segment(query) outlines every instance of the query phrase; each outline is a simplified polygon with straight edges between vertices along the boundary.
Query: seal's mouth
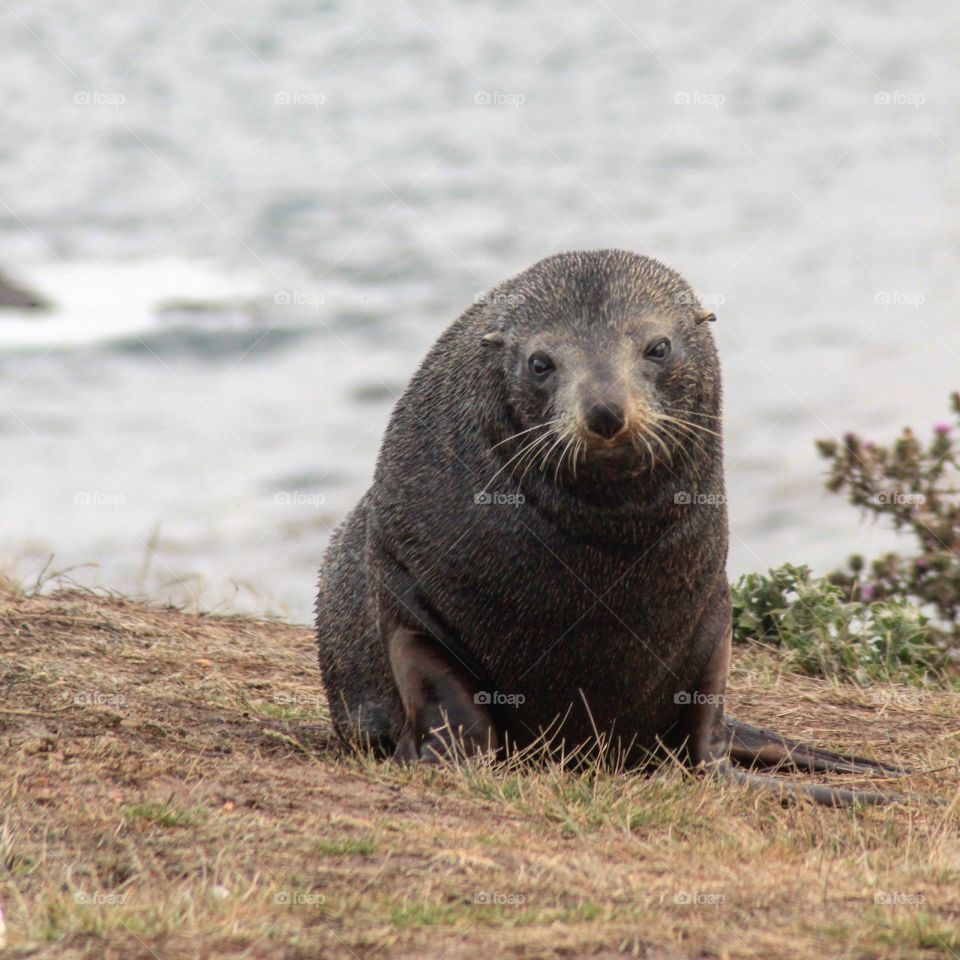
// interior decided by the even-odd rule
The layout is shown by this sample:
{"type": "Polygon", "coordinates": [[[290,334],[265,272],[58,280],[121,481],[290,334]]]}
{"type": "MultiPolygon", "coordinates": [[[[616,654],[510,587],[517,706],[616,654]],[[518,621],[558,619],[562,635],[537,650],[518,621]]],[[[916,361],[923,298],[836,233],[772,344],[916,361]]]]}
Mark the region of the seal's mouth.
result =
{"type": "Polygon", "coordinates": [[[636,453],[635,434],[628,429],[624,430],[609,438],[599,437],[587,431],[581,431],[581,437],[584,443],[584,452],[586,456],[600,456],[604,457],[621,456],[632,451],[636,453]]]}

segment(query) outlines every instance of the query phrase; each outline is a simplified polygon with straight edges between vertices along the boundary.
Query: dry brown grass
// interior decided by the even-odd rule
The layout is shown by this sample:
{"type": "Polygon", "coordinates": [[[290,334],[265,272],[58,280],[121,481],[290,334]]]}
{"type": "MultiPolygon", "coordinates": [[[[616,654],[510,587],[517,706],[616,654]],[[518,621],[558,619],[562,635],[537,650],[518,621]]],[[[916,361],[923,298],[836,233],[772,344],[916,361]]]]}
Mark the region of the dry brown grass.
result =
{"type": "Polygon", "coordinates": [[[878,686],[863,690],[785,674],[772,656],[740,652],[733,679],[731,713],[833,747],[864,751],[939,772],[913,777],[909,787],[923,798],[906,807],[836,812],[803,804],[789,807],[669,768],[654,777],[538,769],[411,770],[340,754],[331,738],[309,629],[251,619],[188,615],[119,598],[73,592],[38,598],[8,588],[0,591],[0,731],[4,754],[0,819],[0,898],[6,912],[10,955],[65,958],[550,957],[960,957],[960,797],[955,759],[960,742],[957,695],[878,686]]]}

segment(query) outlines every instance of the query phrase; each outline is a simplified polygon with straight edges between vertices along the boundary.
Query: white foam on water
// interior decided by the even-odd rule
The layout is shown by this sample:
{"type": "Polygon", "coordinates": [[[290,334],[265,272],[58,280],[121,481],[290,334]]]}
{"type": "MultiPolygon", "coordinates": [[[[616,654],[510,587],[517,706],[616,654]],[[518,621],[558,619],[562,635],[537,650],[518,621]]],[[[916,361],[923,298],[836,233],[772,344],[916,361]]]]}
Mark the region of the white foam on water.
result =
{"type": "Polygon", "coordinates": [[[209,264],[172,258],[131,262],[73,261],[43,263],[16,269],[16,283],[29,289],[51,304],[49,311],[9,310],[0,315],[0,351],[69,347],[114,340],[152,331],[158,327],[157,309],[168,302],[234,303],[264,294],[264,281],[249,275],[229,274],[209,264]]]}

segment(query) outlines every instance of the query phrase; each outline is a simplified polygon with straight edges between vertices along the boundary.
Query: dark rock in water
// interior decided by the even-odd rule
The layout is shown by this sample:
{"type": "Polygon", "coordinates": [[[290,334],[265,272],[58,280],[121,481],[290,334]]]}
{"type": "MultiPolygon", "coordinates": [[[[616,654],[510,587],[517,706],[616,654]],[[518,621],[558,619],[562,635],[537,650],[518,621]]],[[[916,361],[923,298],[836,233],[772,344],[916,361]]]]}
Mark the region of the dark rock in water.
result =
{"type": "Polygon", "coordinates": [[[0,272],[0,308],[7,307],[26,309],[45,309],[49,306],[42,298],[31,292],[15,286],[0,272]]]}

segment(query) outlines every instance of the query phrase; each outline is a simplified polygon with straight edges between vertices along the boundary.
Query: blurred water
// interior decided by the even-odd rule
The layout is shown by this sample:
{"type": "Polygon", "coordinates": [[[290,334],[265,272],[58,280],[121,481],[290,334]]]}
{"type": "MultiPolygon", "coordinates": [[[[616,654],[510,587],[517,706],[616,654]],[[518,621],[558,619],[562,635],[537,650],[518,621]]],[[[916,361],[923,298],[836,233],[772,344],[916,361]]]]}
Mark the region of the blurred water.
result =
{"type": "Polygon", "coordinates": [[[812,440],[854,428],[882,439],[908,422],[940,420],[958,379],[957,34],[960,10],[941,1],[918,10],[905,2],[643,5],[622,2],[492,4],[161,1],[146,8],[49,0],[1,7],[0,264],[58,302],[49,319],[0,315],[0,563],[34,577],[52,552],[56,569],[85,564],[76,579],[173,599],[309,617],[315,572],[328,533],[367,484],[389,407],[432,339],[481,291],[551,251],[618,245],[657,256],[681,270],[714,305],[726,380],[726,430],[734,573],[790,561],[828,568],[853,549],[877,549],[890,539],[825,492],[812,440]]]}

